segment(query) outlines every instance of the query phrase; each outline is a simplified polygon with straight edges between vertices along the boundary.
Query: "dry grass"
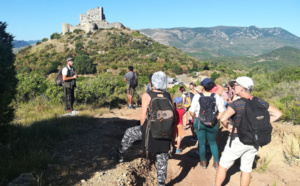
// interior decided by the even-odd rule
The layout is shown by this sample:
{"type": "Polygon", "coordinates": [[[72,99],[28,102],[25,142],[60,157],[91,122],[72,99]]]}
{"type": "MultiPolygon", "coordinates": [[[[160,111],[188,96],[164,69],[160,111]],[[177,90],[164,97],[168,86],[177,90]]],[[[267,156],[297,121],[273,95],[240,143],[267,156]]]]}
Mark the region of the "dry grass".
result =
{"type": "MultiPolygon", "coordinates": [[[[27,103],[19,103],[16,109],[15,116],[15,120],[14,118],[13,124],[22,124],[20,125],[28,126],[35,122],[43,120],[51,119],[56,118],[66,113],[64,110],[64,103],[59,103],[57,104],[51,103],[46,99],[48,98],[39,97],[38,99],[32,100],[27,103]]],[[[95,108],[91,105],[78,105],[74,104],[74,106],[75,110],[80,111],[78,116],[87,116],[102,115],[106,113],[111,109],[107,108],[95,108]]]]}

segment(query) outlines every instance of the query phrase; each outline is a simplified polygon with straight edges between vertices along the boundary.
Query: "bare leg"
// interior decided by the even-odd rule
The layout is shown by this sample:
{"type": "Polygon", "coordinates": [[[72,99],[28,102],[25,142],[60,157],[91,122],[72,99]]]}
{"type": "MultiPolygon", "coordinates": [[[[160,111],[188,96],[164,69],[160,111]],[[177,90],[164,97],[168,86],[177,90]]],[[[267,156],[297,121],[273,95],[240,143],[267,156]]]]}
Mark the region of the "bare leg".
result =
{"type": "Polygon", "coordinates": [[[128,95],[128,104],[130,104],[131,106],[132,102],[132,96],[130,95],[128,95]]]}
{"type": "Polygon", "coordinates": [[[251,177],[251,173],[249,172],[241,172],[241,176],[240,183],[241,186],[249,186],[250,184],[251,177]]]}
{"type": "Polygon", "coordinates": [[[215,181],[215,186],[221,186],[221,185],[224,181],[226,177],[226,175],[227,169],[223,167],[220,165],[219,166],[217,170],[215,181]]]}
{"type": "Polygon", "coordinates": [[[179,135],[177,138],[177,149],[180,149],[181,141],[181,137],[179,135]]]}

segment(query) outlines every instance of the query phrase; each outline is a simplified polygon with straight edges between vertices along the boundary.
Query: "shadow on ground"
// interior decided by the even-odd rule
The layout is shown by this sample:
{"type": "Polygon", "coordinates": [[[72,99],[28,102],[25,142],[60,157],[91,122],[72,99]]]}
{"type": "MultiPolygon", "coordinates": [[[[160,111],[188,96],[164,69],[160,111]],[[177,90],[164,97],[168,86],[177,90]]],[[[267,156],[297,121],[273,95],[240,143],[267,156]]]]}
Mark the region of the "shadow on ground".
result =
{"type": "MultiPolygon", "coordinates": [[[[9,174],[5,175],[6,182],[2,180],[2,183],[8,182],[22,173],[33,172],[36,179],[39,185],[73,185],[84,182],[82,180],[88,180],[96,174],[101,174],[105,171],[113,169],[117,167],[119,163],[115,158],[115,148],[119,145],[124,133],[127,128],[135,126],[139,124],[139,120],[129,120],[117,118],[97,118],[82,116],[77,116],[73,117],[66,117],[47,120],[37,122],[28,127],[20,126],[19,125],[5,127],[0,130],[5,133],[0,140],[2,148],[0,152],[2,155],[9,154],[1,158],[1,162],[9,161],[14,162],[18,157],[17,153],[22,154],[22,159],[29,164],[33,164],[31,153],[27,153],[27,151],[47,153],[51,158],[40,160],[37,158],[35,161],[36,165],[31,165],[21,169],[12,169],[9,174]],[[17,147],[26,146],[31,146],[21,151],[17,147]],[[10,152],[12,147],[15,153],[10,152]],[[10,144],[14,139],[14,145],[10,144]],[[21,142],[27,140],[27,144],[21,142]],[[10,142],[8,138],[12,139],[10,142]]],[[[134,144],[135,150],[130,151],[130,156],[128,156],[128,162],[141,157],[141,146],[138,142],[134,144]]],[[[144,180],[137,175],[136,175],[136,181],[141,182],[144,180]]],[[[14,167],[21,166],[15,163],[14,167]]]]}

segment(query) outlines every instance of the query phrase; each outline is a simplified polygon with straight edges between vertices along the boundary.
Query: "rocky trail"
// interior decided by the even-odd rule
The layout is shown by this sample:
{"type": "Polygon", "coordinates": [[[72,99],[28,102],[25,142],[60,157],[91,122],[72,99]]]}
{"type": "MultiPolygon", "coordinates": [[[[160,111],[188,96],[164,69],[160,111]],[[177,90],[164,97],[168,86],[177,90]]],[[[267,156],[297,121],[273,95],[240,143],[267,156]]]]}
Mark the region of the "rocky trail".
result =
{"type": "MultiPolygon", "coordinates": [[[[119,185],[146,185],[144,186],[156,185],[156,172],[155,163],[152,158],[146,159],[143,153],[141,142],[136,142],[127,154],[126,158],[126,162],[120,163],[115,159],[116,155],[115,150],[117,148],[124,133],[127,128],[138,124],[140,109],[132,110],[124,108],[122,109],[114,109],[102,116],[95,116],[94,123],[87,124],[83,134],[79,133],[63,141],[53,149],[53,153],[57,160],[55,164],[49,164],[47,169],[39,176],[39,185],[119,185]]],[[[264,147],[259,151],[252,175],[251,185],[300,185],[300,178],[297,176],[300,174],[299,159],[294,162],[289,164],[286,162],[290,141],[300,139],[294,134],[300,134],[299,126],[295,126],[281,123],[274,123],[274,135],[272,141],[269,145],[264,147]],[[260,171],[265,167],[266,171],[260,171]]],[[[166,185],[187,185],[191,186],[196,185],[213,185],[216,172],[212,165],[213,161],[209,151],[207,152],[209,161],[207,169],[202,169],[199,165],[199,158],[195,152],[197,149],[197,143],[191,140],[191,131],[188,129],[182,142],[183,154],[172,154],[168,164],[168,172],[166,185]]],[[[240,174],[238,162],[228,170],[225,185],[235,186],[239,184],[240,174]]],[[[223,131],[221,127],[218,136],[220,153],[222,151],[228,137],[228,131],[223,131]]],[[[298,147],[292,152],[299,153],[299,143],[297,143],[298,147]]]]}

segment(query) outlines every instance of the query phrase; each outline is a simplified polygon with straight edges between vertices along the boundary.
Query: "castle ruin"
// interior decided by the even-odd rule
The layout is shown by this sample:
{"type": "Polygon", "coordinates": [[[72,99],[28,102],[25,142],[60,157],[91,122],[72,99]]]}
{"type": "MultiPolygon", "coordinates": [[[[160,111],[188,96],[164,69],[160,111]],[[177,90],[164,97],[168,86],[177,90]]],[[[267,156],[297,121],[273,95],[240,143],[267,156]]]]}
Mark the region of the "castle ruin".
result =
{"type": "Polygon", "coordinates": [[[100,28],[104,29],[115,28],[119,29],[123,29],[125,28],[122,23],[109,23],[105,20],[105,16],[103,12],[103,7],[99,7],[94,9],[89,9],[87,12],[87,14],[80,14],[80,22],[78,25],[74,26],[70,24],[66,23],[63,23],[62,26],[62,33],[64,34],[68,32],[72,32],[76,29],[80,29],[85,31],[86,32],[93,32],[100,28]]]}

